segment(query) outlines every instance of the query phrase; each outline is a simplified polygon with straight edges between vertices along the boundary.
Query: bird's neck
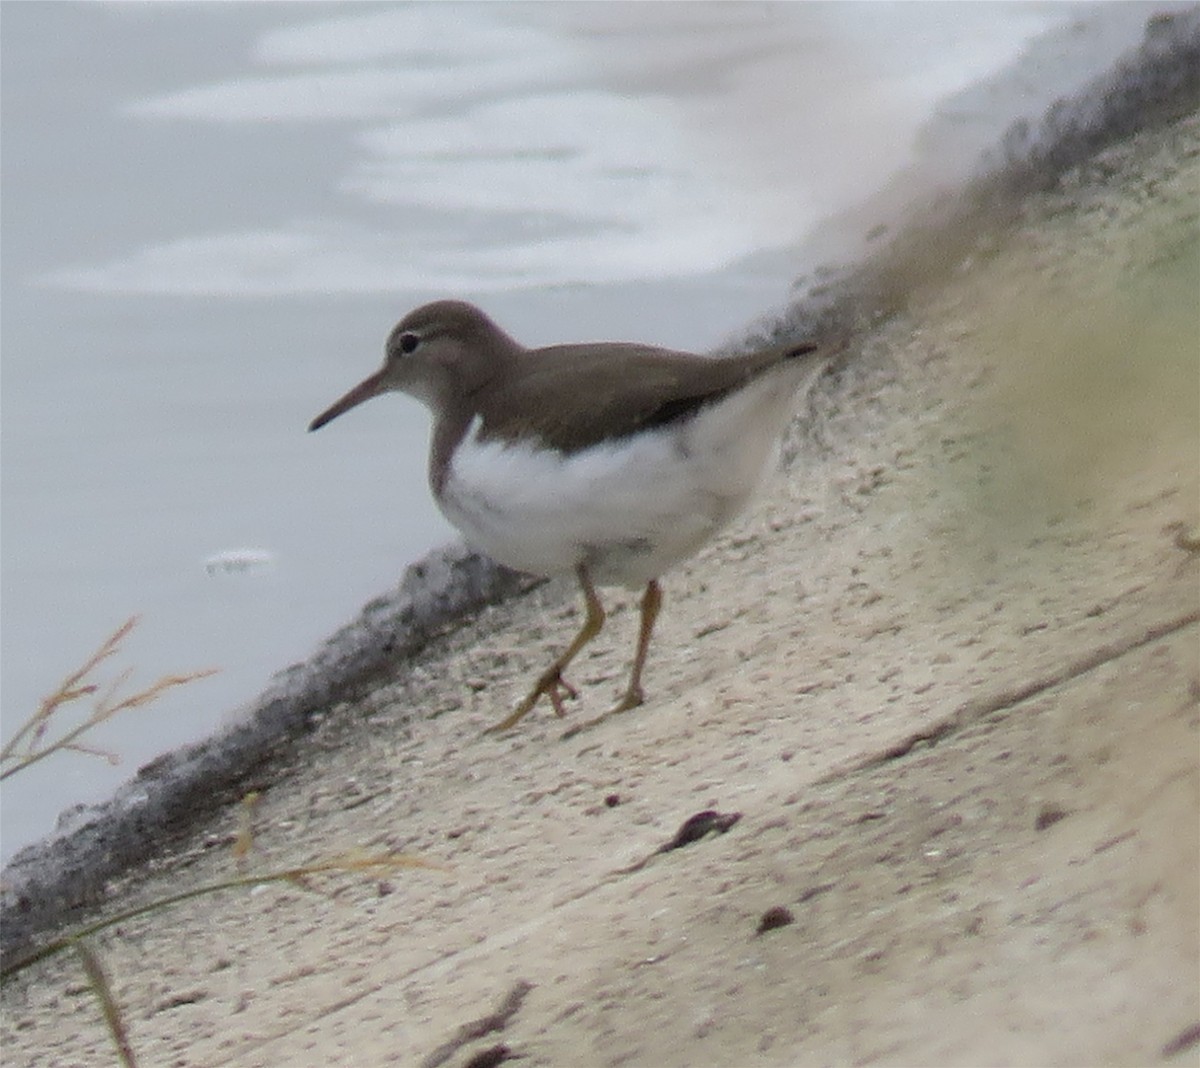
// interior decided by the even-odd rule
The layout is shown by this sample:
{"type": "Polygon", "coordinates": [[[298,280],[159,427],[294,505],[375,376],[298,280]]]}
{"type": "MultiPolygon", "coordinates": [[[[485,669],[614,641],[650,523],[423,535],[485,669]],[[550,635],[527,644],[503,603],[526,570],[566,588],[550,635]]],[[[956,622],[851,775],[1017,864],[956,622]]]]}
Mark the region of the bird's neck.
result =
{"type": "Polygon", "coordinates": [[[448,408],[441,408],[435,411],[429,460],[428,481],[435,498],[440,498],[448,474],[453,453],[468,431],[473,416],[469,405],[463,404],[448,408]]]}

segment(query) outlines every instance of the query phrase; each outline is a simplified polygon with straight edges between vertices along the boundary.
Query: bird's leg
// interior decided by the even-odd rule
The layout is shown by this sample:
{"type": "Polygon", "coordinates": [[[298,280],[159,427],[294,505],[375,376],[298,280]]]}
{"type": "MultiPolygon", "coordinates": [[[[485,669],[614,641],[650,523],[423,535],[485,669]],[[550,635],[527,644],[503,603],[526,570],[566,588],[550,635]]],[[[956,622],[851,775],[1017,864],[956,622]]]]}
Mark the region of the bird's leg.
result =
{"type": "Polygon", "coordinates": [[[623,697],[609,714],[616,714],[639,706],[645,701],[641,685],[641,678],[653,629],[662,604],[662,592],[657,580],[651,580],[646,586],[641,603],[640,625],[635,657],[630,676],[629,684],[623,697]]]}
{"type": "Polygon", "coordinates": [[[558,717],[564,716],[563,696],[578,697],[577,691],[561,675],[584,646],[600,632],[605,621],[605,612],[585,566],[580,564],[575,571],[585,599],[586,615],[581,628],[570,645],[538,679],[532,690],[509,716],[487,729],[486,733],[498,733],[510,729],[526,715],[543,695],[549,698],[558,717]]]}

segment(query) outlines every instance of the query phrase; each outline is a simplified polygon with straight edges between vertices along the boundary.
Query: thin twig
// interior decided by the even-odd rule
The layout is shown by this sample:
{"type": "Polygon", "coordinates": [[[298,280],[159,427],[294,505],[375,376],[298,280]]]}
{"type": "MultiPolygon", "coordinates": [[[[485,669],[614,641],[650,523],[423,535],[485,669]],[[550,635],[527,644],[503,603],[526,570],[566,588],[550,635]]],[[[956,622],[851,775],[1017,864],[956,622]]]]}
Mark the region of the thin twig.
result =
{"type": "Polygon", "coordinates": [[[139,617],[135,615],[131,617],[109,636],[82,666],[64,680],[56,691],[44,698],[37,711],[18,731],[0,751],[0,759],[8,758],[19,741],[30,731],[35,731],[35,741],[44,732],[47,722],[59,706],[95,692],[94,684],[80,687],[79,683],[103,661],[116,653],[121,643],[138,623],[139,617]]]}
{"type": "Polygon", "coordinates": [[[444,865],[408,854],[386,852],[373,854],[351,853],[321,861],[311,865],[237,877],[204,885],[132,908],[95,922],[73,933],[54,940],[13,963],[5,963],[0,970],[0,984],[6,983],[17,974],[37,962],[52,956],[103,930],[146,914],[165,909],[189,900],[223,891],[275,882],[284,882],[303,886],[303,879],[309,875],[332,872],[357,872],[392,871],[406,866],[446,871],[450,870],[444,865]]]}
{"type": "Polygon", "coordinates": [[[81,960],[91,988],[100,1003],[107,1026],[124,1068],[137,1068],[136,1061],[125,1025],[105,971],[98,956],[86,942],[77,938],[70,943],[81,960]]]}
{"type": "Polygon", "coordinates": [[[501,1003],[494,1012],[462,1025],[453,1036],[426,1056],[420,1063],[420,1068],[437,1068],[466,1044],[494,1032],[503,1030],[519,1010],[524,999],[533,988],[533,984],[525,980],[518,980],[510,989],[501,1003]]]}
{"type": "Polygon", "coordinates": [[[99,755],[111,763],[118,762],[113,754],[78,744],[77,738],[121,712],[140,707],[154,701],[169,689],[198,680],[214,673],[212,669],[181,675],[165,675],[140,692],[123,697],[117,696],[132,675],[132,669],[124,670],[95,700],[92,711],[84,720],[55,739],[47,741],[46,736],[54,717],[65,705],[98,694],[100,687],[87,679],[101,663],[119,651],[121,644],[139,621],[134,615],[109,636],[81,667],[70,674],[55,691],[42,700],[38,708],[0,750],[0,766],[8,764],[0,774],[0,781],[40,761],[55,752],[71,750],[99,755]]]}

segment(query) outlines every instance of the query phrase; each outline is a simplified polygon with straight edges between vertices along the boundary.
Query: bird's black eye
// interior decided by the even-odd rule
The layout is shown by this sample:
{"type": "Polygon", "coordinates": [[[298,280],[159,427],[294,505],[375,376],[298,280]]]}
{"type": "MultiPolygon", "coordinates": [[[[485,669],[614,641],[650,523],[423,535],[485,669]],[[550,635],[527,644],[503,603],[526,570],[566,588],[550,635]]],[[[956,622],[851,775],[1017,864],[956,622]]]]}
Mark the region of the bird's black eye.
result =
{"type": "Polygon", "coordinates": [[[417,334],[410,332],[403,332],[398,339],[398,347],[400,352],[404,354],[411,354],[418,346],[420,340],[417,334]]]}

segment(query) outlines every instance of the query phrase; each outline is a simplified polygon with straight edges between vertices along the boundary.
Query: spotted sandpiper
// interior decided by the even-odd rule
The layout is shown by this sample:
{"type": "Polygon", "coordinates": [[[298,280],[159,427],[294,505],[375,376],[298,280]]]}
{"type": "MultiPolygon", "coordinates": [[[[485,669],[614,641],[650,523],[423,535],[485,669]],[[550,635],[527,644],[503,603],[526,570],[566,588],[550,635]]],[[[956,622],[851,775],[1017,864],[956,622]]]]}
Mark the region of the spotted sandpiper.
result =
{"type": "Polygon", "coordinates": [[[403,391],[424,402],[434,415],[428,479],[439,508],[473,546],[510,568],[542,576],[573,572],[582,590],[587,614],[571,645],[541,674],[525,699],[490,731],[511,729],[544,695],[561,717],[565,698],[579,695],[563,674],[582,648],[600,632],[606,616],[594,583],[644,587],[635,655],[626,692],[611,712],[626,711],[643,703],[642,674],[662,595],[658,580],[667,569],[693,555],[744,508],[767,471],[796,394],[813,380],[829,351],[806,341],[721,359],[630,343],[573,344],[531,349],[521,346],[473,304],[446,300],[420,306],[401,320],[387,339],[384,365],[312,421],[314,431],[358,404],[387,391],[403,391]]]}

